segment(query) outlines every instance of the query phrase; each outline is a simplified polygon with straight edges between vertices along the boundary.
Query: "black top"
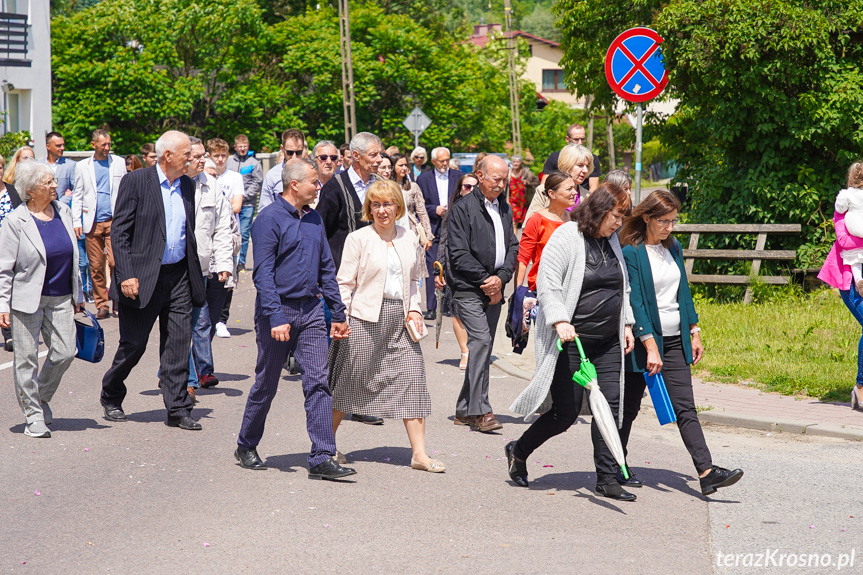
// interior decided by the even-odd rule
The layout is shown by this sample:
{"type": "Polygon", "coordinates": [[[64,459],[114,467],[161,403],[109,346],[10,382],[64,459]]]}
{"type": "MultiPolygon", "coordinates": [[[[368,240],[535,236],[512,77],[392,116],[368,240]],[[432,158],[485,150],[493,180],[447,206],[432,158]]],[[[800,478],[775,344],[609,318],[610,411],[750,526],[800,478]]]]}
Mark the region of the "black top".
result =
{"type": "Polygon", "coordinates": [[[603,339],[618,335],[622,302],[623,282],[622,270],[607,238],[593,238],[585,235],[585,250],[586,262],[583,283],[578,303],[572,319],[577,334],[582,338],[603,339]]]}

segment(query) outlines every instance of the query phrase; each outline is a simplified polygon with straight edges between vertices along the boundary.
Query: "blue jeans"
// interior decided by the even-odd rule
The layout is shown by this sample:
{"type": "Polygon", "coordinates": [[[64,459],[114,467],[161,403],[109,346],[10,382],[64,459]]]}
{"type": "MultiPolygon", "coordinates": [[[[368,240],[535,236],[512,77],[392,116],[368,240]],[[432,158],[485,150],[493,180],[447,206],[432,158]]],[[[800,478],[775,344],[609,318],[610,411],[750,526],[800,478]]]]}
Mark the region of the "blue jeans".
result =
{"type": "MultiPolygon", "coordinates": [[[[861,328],[863,328],[863,296],[862,298],[854,288],[853,283],[850,290],[840,290],[840,294],[843,301],[857,321],[861,324],[861,328]]],[[[858,344],[858,371],[856,380],[857,386],[863,386],[863,334],[858,344]]]]}
{"type": "Polygon", "coordinates": [[[81,277],[83,290],[85,293],[89,293],[93,291],[89,265],[89,260],[86,251],[85,238],[83,237],[77,240],[79,255],[79,272],[81,277]]]}
{"type": "Polygon", "coordinates": [[[251,227],[255,210],[255,206],[251,205],[247,206],[244,205],[239,214],[239,223],[242,240],[242,246],[239,255],[239,264],[245,266],[246,257],[247,253],[251,227]]]}

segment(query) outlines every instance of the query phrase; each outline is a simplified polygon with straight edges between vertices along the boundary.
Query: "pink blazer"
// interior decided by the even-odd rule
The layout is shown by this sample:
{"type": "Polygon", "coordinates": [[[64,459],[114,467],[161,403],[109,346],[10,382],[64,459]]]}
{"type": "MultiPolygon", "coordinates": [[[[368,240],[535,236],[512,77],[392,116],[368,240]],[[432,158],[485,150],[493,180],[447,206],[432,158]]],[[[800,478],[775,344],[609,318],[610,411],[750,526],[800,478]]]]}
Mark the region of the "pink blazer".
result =
{"type": "Polygon", "coordinates": [[[845,214],[834,212],[834,225],[836,236],[836,241],[827,256],[820,272],[818,278],[835,288],[842,290],[850,289],[853,277],[850,266],[844,264],[840,254],[843,250],[863,248],[863,239],[850,235],[847,230],[845,223],[845,214]]]}

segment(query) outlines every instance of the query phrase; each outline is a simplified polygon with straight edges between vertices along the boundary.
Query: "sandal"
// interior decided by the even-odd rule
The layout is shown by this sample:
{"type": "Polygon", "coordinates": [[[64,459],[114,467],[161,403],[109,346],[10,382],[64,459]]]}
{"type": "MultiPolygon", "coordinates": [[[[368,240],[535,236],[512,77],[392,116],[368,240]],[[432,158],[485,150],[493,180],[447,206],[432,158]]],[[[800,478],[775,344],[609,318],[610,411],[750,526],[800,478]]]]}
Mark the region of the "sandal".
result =
{"type": "Polygon", "coordinates": [[[859,411],[863,411],[863,407],[861,407],[861,402],[858,396],[857,389],[863,389],[859,386],[855,385],[851,392],[851,405],[853,410],[859,411]]]}
{"type": "Polygon", "coordinates": [[[336,453],[335,458],[336,462],[340,465],[344,465],[347,464],[347,460],[344,454],[337,450],[336,453]]]}
{"type": "Polygon", "coordinates": [[[459,364],[459,368],[462,370],[466,370],[468,359],[469,352],[466,352],[461,354],[461,359],[459,364]]]}
{"type": "Polygon", "coordinates": [[[445,472],[445,465],[441,461],[434,459],[430,459],[428,464],[419,463],[412,458],[411,461],[411,468],[414,469],[426,471],[433,473],[440,473],[445,472]]]}

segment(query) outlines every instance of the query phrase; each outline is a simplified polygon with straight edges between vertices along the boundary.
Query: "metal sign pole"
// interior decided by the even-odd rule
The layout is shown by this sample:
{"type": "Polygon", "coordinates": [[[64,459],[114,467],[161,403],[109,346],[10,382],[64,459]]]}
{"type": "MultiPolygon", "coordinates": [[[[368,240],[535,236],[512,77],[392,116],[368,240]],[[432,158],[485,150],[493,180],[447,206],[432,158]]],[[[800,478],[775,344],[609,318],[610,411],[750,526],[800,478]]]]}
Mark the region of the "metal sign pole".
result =
{"type": "Polygon", "coordinates": [[[642,133],[643,111],[643,104],[639,102],[636,106],[636,138],[635,161],[634,204],[637,205],[641,199],[642,144],[642,133]]]}

